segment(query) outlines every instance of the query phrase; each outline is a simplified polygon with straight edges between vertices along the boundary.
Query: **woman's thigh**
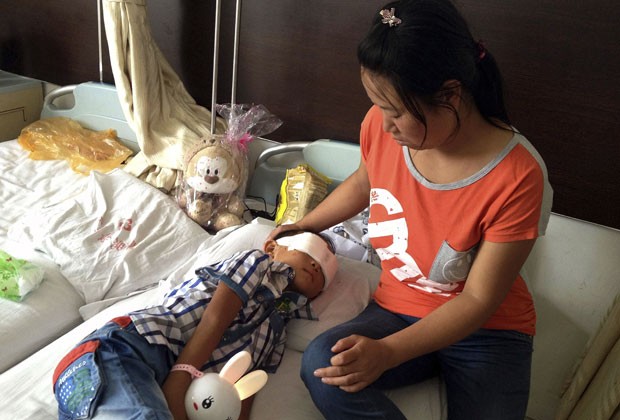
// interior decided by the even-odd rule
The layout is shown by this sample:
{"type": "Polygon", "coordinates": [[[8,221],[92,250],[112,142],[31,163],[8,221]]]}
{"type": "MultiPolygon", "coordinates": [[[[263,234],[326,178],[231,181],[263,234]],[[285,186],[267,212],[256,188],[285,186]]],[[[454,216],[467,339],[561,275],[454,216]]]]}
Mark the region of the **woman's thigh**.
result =
{"type": "Polygon", "coordinates": [[[384,310],[373,302],[359,316],[350,321],[330,329],[313,340],[303,354],[301,375],[317,407],[327,419],[404,419],[403,414],[381,390],[402,386],[423,380],[437,372],[437,364],[433,354],[413,360],[386,372],[374,383],[361,391],[352,393],[343,391],[334,386],[323,384],[319,378],[314,377],[313,373],[316,369],[330,365],[330,359],[333,355],[331,348],[339,339],[355,334],[375,339],[379,339],[405,328],[416,320],[396,315],[384,310]]]}
{"type": "MultiPolygon", "coordinates": [[[[332,346],[340,339],[353,335],[359,335],[375,339],[380,339],[406,328],[420,319],[392,313],[382,308],[374,302],[371,302],[364,311],[355,318],[349,321],[331,328],[314,339],[304,353],[303,361],[306,368],[312,371],[318,368],[328,366],[330,358],[334,355],[331,351],[332,346]]],[[[419,382],[427,379],[438,374],[438,362],[435,354],[429,354],[406,362],[396,368],[386,371],[372,386],[382,389],[388,389],[419,382]]]]}
{"type": "Polygon", "coordinates": [[[525,416],[529,395],[531,360],[533,345],[532,337],[522,333],[510,331],[481,329],[460,342],[439,351],[442,375],[446,385],[448,408],[448,417],[452,420],[477,418],[488,420],[522,420],[525,416]]]}

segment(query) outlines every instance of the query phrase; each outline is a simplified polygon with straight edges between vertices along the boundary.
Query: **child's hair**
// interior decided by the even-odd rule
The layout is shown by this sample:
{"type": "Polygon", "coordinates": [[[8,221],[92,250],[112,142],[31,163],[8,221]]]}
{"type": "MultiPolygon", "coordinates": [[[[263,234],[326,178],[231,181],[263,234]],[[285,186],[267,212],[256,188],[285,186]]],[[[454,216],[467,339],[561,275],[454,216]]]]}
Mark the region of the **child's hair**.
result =
{"type": "Polygon", "coordinates": [[[442,91],[443,83],[449,80],[458,80],[465,91],[470,93],[479,111],[486,120],[499,127],[497,120],[510,125],[503,98],[502,79],[496,61],[482,43],[474,40],[466,22],[450,0],[401,0],[388,3],[381,10],[394,8],[394,15],[401,21],[397,26],[382,22],[382,17],[377,11],[371,28],[359,45],[357,53],[360,65],[367,70],[390,81],[408,111],[426,126],[426,122],[417,100],[432,106],[446,107],[454,113],[458,128],[460,124],[459,115],[446,99],[446,90],[442,91]]]}
{"type": "Polygon", "coordinates": [[[296,229],[280,232],[274,237],[274,241],[275,240],[285,237],[292,236],[303,233],[307,232],[312,233],[320,237],[327,245],[329,250],[334,254],[336,253],[335,247],[333,241],[327,236],[321,233],[318,233],[307,230],[301,229],[296,229]]]}

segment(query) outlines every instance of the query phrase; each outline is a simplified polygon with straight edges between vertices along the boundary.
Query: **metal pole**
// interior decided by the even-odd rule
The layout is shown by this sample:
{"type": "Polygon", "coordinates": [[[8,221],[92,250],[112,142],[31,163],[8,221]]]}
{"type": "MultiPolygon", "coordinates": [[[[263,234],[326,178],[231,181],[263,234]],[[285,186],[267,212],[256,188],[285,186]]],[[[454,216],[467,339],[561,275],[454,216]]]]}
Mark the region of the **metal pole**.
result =
{"type": "Polygon", "coordinates": [[[216,0],[215,22],[214,39],[213,64],[212,90],[211,113],[211,134],[215,135],[216,115],[216,110],[217,84],[217,77],[219,49],[220,27],[221,0],[216,0]]]}
{"type": "Polygon", "coordinates": [[[231,100],[231,104],[235,105],[236,101],[237,75],[238,59],[239,40],[240,28],[241,6],[241,0],[236,0],[235,32],[234,40],[233,59],[232,77],[231,100]]]}
{"type": "Polygon", "coordinates": [[[103,83],[103,69],[102,46],[102,35],[101,16],[102,0],[97,0],[97,12],[98,34],[98,50],[99,58],[98,56],[99,62],[99,77],[100,83],[103,83]]]}

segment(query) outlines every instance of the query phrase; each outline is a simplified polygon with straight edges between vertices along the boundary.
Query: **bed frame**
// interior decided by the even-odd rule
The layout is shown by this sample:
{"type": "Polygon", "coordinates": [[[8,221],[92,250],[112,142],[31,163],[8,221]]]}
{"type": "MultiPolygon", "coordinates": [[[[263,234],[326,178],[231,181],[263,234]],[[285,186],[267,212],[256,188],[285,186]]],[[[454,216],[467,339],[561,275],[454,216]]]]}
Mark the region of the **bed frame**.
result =
{"type": "Polygon", "coordinates": [[[125,119],[115,87],[110,84],[91,82],[81,84],[65,86],[55,90],[45,97],[41,114],[41,118],[60,117],[70,118],[77,121],[84,127],[94,130],[115,129],[121,142],[135,152],[140,149],[134,132],[125,119]]]}

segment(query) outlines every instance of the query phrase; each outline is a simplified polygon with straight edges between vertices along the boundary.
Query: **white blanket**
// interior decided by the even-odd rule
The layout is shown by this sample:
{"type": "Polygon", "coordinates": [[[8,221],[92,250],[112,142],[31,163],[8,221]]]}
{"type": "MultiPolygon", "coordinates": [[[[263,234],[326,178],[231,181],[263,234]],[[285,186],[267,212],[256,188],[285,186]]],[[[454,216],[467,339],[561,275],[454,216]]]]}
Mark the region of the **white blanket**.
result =
{"type": "Polygon", "coordinates": [[[27,214],[9,229],[9,238],[27,244],[45,254],[59,266],[62,273],[84,299],[87,304],[105,299],[126,296],[130,293],[156,284],[167,276],[180,262],[184,261],[196,251],[201,244],[211,241],[212,237],[185,215],[173,199],[147,184],[120,170],[115,170],[108,174],[92,172],[86,189],[72,199],[27,214]]]}
{"type": "Polygon", "coordinates": [[[85,302],[60,273],[56,265],[42,254],[35,251],[31,248],[7,239],[6,235],[10,227],[28,211],[58,202],[81,191],[86,184],[87,178],[72,171],[65,161],[33,161],[15,140],[0,143],[0,200],[2,207],[0,214],[0,248],[14,257],[24,259],[35,263],[45,271],[43,282],[38,288],[31,292],[19,303],[0,298],[0,373],[70,329],[81,321],[78,309],[85,302]]]}

